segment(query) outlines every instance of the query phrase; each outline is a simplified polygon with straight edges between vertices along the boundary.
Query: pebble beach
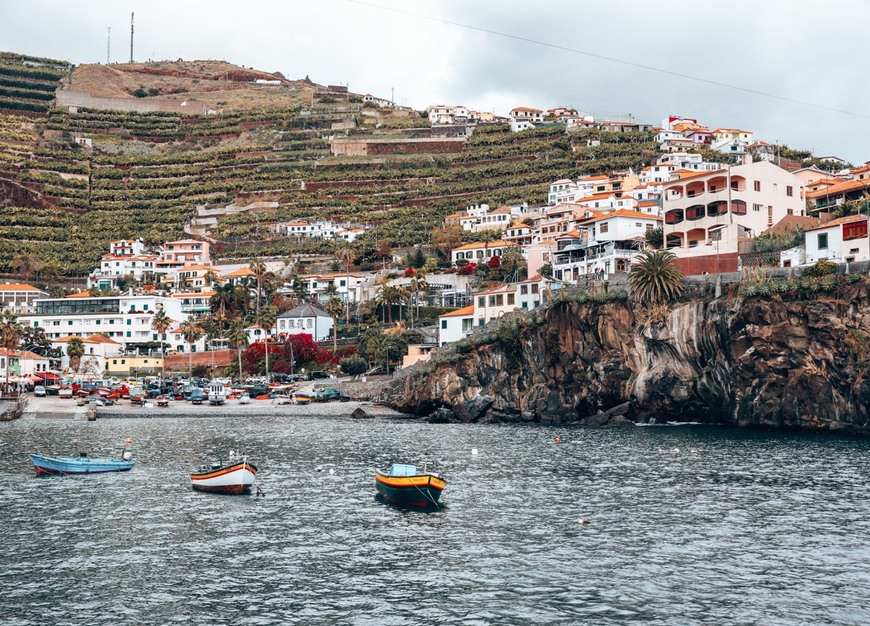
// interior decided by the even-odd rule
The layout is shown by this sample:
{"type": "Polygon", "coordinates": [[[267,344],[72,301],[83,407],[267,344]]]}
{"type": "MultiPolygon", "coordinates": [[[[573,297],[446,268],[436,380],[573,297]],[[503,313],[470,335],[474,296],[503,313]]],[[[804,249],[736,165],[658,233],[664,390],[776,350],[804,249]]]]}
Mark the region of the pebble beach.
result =
{"type": "Polygon", "coordinates": [[[201,405],[195,405],[185,401],[170,401],[167,407],[158,407],[156,403],[148,402],[144,406],[134,405],[125,399],[110,406],[79,405],[76,400],[50,396],[39,398],[30,396],[20,419],[36,419],[45,418],[87,420],[89,410],[96,410],[96,420],[108,418],[147,418],[168,417],[189,418],[237,415],[249,417],[272,416],[278,415],[335,418],[350,418],[356,409],[363,409],[367,418],[392,419],[410,417],[384,406],[368,401],[327,402],[311,403],[306,405],[290,404],[276,400],[252,400],[246,405],[235,399],[228,400],[222,405],[214,406],[206,402],[201,405]]]}

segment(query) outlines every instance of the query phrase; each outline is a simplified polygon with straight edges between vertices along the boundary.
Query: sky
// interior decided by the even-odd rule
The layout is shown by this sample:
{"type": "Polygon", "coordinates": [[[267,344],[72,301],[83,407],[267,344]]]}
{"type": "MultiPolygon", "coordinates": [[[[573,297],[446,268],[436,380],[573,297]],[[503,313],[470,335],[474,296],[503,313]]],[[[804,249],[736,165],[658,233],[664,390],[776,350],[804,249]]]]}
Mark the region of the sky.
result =
{"type": "Polygon", "coordinates": [[[346,84],[352,92],[373,94],[421,110],[432,104],[455,104],[505,115],[516,105],[546,109],[565,104],[597,119],[634,120],[658,124],[670,114],[691,117],[713,128],[724,127],[754,131],[756,139],[812,150],[818,156],[838,156],[857,164],[870,160],[870,85],[865,71],[870,60],[866,31],[870,22],[870,3],[865,0],[830,0],[823,4],[801,0],[676,0],[654,3],[624,0],[542,0],[520,2],[515,0],[269,0],[190,2],[159,0],[0,0],[0,50],[88,63],[121,62],[130,60],[130,15],[135,12],[134,60],[219,59],[292,78],[308,77],[320,84],[346,84]]]}

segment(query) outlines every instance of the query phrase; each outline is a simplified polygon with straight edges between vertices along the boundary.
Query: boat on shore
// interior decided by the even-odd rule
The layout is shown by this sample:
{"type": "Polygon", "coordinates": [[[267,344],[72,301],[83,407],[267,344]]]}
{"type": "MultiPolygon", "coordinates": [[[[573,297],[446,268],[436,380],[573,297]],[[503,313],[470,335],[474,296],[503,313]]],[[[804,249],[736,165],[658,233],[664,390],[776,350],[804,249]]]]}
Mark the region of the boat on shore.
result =
{"type": "Polygon", "coordinates": [[[376,487],[379,494],[384,500],[393,504],[424,509],[440,508],[439,501],[442,492],[446,485],[446,481],[441,474],[426,471],[426,467],[419,472],[417,466],[409,464],[392,464],[389,470],[385,472],[376,469],[376,487]]]}
{"type": "Polygon", "coordinates": [[[315,396],[314,391],[304,390],[302,391],[298,391],[294,394],[293,398],[295,403],[301,405],[306,405],[310,403],[314,400],[315,396]]]}
{"type": "Polygon", "coordinates": [[[33,453],[29,454],[37,476],[50,475],[68,475],[127,471],[133,468],[134,464],[132,457],[132,440],[126,439],[124,443],[124,447],[120,458],[102,457],[91,457],[85,452],[80,452],[78,457],[56,457],[33,453]]]}
{"type": "Polygon", "coordinates": [[[218,462],[208,465],[201,465],[190,477],[191,484],[194,490],[212,493],[235,495],[249,493],[256,477],[257,468],[244,457],[238,458],[235,452],[230,452],[228,463],[218,462]]]}

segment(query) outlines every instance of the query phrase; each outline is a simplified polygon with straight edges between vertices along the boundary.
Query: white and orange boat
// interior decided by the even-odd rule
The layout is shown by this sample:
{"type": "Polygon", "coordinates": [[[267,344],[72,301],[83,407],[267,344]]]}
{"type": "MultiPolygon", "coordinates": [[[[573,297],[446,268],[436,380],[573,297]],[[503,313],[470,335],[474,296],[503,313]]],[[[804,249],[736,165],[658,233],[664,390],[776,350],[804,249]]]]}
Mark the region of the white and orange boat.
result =
{"type": "Polygon", "coordinates": [[[230,452],[228,463],[217,462],[210,465],[202,465],[195,472],[191,474],[190,479],[193,489],[206,492],[233,495],[249,493],[256,477],[257,468],[244,457],[238,458],[235,452],[230,452]]]}

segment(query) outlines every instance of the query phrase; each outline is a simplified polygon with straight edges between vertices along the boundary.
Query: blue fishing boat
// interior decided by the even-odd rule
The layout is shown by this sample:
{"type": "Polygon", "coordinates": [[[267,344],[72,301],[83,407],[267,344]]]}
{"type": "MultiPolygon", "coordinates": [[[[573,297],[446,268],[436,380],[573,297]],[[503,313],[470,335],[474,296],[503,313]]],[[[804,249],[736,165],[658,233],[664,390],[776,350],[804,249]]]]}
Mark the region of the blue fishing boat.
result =
{"type": "Polygon", "coordinates": [[[133,468],[134,463],[132,459],[132,440],[126,438],[121,458],[91,457],[86,453],[82,452],[78,457],[54,457],[33,453],[29,455],[34,465],[36,476],[49,475],[57,475],[82,474],[127,471],[133,468]]]}

